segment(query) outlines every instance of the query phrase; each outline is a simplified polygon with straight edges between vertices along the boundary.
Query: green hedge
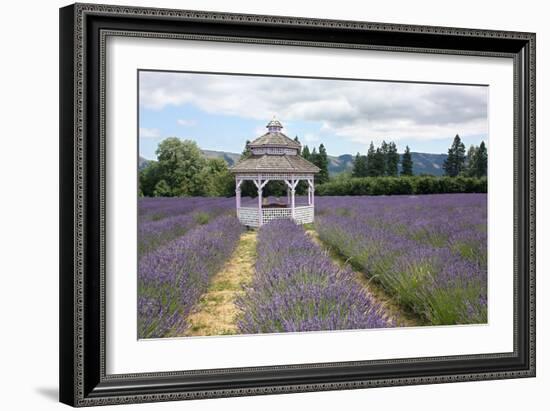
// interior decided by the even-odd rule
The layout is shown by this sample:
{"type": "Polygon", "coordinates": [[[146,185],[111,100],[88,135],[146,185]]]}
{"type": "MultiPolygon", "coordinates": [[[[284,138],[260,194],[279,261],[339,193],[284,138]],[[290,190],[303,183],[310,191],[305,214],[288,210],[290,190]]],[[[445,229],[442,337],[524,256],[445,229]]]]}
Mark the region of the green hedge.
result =
{"type": "Polygon", "coordinates": [[[322,196],[355,195],[385,195],[408,194],[426,194],[449,193],[487,193],[487,177],[478,178],[470,177],[454,177],[416,176],[408,177],[402,176],[400,177],[369,177],[342,179],[335,180],[316,186],[316,194],[322,196]]]}

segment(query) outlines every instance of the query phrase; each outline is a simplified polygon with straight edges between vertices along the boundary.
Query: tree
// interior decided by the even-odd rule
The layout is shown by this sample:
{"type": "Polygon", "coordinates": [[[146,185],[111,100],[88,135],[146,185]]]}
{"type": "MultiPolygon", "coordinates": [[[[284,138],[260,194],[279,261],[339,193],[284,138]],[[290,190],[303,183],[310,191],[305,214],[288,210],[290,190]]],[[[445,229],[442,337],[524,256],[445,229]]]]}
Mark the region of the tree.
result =
{"type": "Polygon", "coordinates": [[[465,164],[465,168],[464,173],[468,176],[473,176],[475,175],[474,168],[474,159],[476,152],[479,148],[471,144],[466,155],[465,164]]]}
{"type": "Polygon", "coordinates": [[[352,176],[353,177],[366,177],[367,175],[367,156],[363,155],[362,155],[358,152],[353,163],[352,176]]]}
{"type": "Polygon", "coordinates": [[[322,143],[319,147],[319,152],[315,159],[316,160],[315,164],[320,168],[320,172],[316,175],[317,179],[317,183],[320,184],[325,183],[329,181],[329,175],[328,168],[329,162],[327,153],[326,149],[322,143]]]}
{"type": "Polygon", "coordinates": [[[234,195],[235,189],[235,181],[233,176],[230,172],[226,162],[222,159],[217,158],[207,159],[206,164],[200,172],[198,177],[201,182],[202,186],[203,195],[210,196],[222,196],[226,197],[234,195]]]}
{"type": "Polygon", "coordinates": [[[383,176],[388,174],[388,170],[387,163],[389,151],[389,145],[383,140],[380,147],[380,151],[382,155],[383,160],[383,164],[381,167],[381,174],[378,174],[383,176]]]}
{"type": "Polygon", "coordinates": [[[407,145],[404,153],[402,157],[402,168],[401,175],[410,176],[414,175],[413,174],[413,163],[411,153],[409,147],[407,145]]]}
{"type": "Polygon", "coordinates": [[[173,194],[172,190],[165,180],[163,179],[159,181],[158,181],[154,188],[153,195],[156,197],[169,197],[173,196],[173,194]]]}
{"type": "Polygon", "coordinates": [[[250,157],[252,154],[252,152],[249,146],[250,142],[250,140],[246,140],[245,146],[243,150],[240,158],[241,160],[250,157]]]}
{"type": "Polygon", "coordinates": [[[390,142],[388,145],[386,157],[386,175],[391,176],[398,176],[398,166],[400,157],[397,151],[397,147],[394,142],[390,142]]]}
{"type": "Polygon", "coordinates": [[[371,172],[373,172],[375,177],[376,176],[384,176],[386,171],[385,158],[385,156],[381,148],[377,148],[374,154],[372,162],[372,167],[371,172]]]}
{"type": "Polygon", "coordinates": [[[377,171],[375,168],[375,161],[376,163],[375,156],[376,153],[375,148],[373,142],[371,141],[367,154],[367,176],[371,176],[372,177],[377,175],[377,171]]]}
{"type": "Polygon", "coordinates": [[[157,161],[149,161],[145,167],[139,172],[139,186],[144,196],[150,197],[155,195],[154,193],[156,185],[161,179],[160,168],[157,161]]]}
{"type": "Polygon", "coordinates": [[[198,177],[199,173],[206,164],[206,160],[198,146],[194,141],[188,140],[181,140],[175,137],[164,139],[159,145],[156,151],[161,178],[164,179],[170,190],[172,196],[196,196],[202,194],[202,186],[198,177]]]}
{"type": "Polygon", "coordinates": [[[483,140],[480,145],[476,151],[473,157],[473,166],[472,168],[473,176],[478,177],[487,176],[487,169],[488,155],[486,147],[483,140]]]}
{"type": "Polygon", "coordinates": [[[443,166],[445,173],[445,175],[449,176],[454,177],[458,176],[464,169],[465,159],[465,147],[460,138],[458,134],[455,137],[451,146],[448,150],[448,154],[447,158],[444,162],[443,166]]]}
{"type": "Polygon", "coordinates": [[[307,145],[305,145],[302,150],[302,154],[301,154],[303,158],[309,161],[311,156],[309,148],[307,145]]]}

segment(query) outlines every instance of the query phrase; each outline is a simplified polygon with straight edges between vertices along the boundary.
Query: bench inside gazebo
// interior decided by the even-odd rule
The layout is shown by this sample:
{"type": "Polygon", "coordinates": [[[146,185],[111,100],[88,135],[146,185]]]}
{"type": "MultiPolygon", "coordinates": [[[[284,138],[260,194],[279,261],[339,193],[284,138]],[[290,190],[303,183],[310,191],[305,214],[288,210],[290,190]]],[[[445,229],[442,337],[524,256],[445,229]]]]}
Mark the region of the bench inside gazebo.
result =
{"type": "Polygon", "coordinates": [[[267,124],[268,132],[247,145],[251,153],[249,157],[243,159],[231,168],[231,172],[235,174],[236,184],[236,203],[237,215],[242,224],[251,227],[258,227],[274,219],[290,218],[300,224],[312,223],[314,219],[314,176],[320,169],[300,156],[301,145],[281,132],[283,125],[275,118],[267,124]],[[278,202],[264,205],[263,191],[268,182],[277,180],[285,182],[287,193],[286,202],[278,202]],[[242,205],[241,192],[242,183],[247,180],[252,181],[256,187],[258,195],[256,206],[242,205]],[[308,192],[306,205],[296,205],[296,189],[300,181],[307,181],[308,192]]]}

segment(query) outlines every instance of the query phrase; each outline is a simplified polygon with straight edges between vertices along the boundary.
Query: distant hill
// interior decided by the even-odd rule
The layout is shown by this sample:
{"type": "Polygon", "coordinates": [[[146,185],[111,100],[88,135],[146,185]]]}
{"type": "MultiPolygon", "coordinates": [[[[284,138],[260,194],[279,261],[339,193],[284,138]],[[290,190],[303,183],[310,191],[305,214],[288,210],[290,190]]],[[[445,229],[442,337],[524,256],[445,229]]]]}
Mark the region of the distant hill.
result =
{"type": "Polygon", "coordinates": [[[138,166],[138,170],[141,170],[145,168],[150,161],[140,156],[139,155],[138,166]]]}
{"type": "Polygon", "coordinates": [[[230,166],[234,165],[240,158],[242,154],[225,152],[210,150],[202,150],[203,154],[208,158],[220,158],[226,161],[226,163],[230,166]]]}
{"type": "MultiPolygon", "coordinates": [[[[413,168],[414,175],[423,174],[428,174],[438,176],[443,175],[443,163],[447,156],[446,154],[442,154],[420,153],[412,152],[413,168]]],[[[345,171],[352,171],[354,155],[345,154],[338,156],[328,156],[329,160],[329,174],[335,175],[345,171]]],[[[225,160],[229,166],[234,165],[239,159],[242,154],[210,150],[202,150],[204,154],[207,158],[220,158],[225,160]]]]}

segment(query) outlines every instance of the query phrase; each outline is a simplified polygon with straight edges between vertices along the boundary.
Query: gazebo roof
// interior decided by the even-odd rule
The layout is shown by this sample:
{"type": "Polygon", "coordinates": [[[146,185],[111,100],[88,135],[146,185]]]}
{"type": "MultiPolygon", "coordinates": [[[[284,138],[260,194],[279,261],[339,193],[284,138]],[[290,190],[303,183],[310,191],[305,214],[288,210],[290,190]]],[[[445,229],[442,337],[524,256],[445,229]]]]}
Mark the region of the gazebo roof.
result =
{"type": "Polygon", "coordinates": [[[252,155],[249,157],[240,161],[232,167],[230,171],[234,173],[259,172],[273,172],[296,173],[317,173],[321,170],[310,162],[298,155],[281,155],[265,154],[263,155],[252,155]]]}
{"type": "Polygon", "coordinates": [[[300,143],[291,139],[281,132],[283,126],[277,119],[273,118],[266,127],[270,130],[265,134],[248,144],[248,147],[252,149],[252,154],[248,157],[238,162],[229,170],[234,173],[255,173],[260,172],[310,174],[318,173],[320,169],[299,155],[301,147],[300,143]],[[268,150],[257,150],[265,147],[268,150]],[[276,150],[278,149],[287,149],[285,150],[276,150]]]}
{"type": "Polygon", "coordinates": [[[301,149],[301,144],[295,141],[287,136],[282,132],[278,131],[279,132],[269,132],[263,135],[251,142],[248,146],[252,148],[265,147],[277,147],[297,149],[301,149]]]}

